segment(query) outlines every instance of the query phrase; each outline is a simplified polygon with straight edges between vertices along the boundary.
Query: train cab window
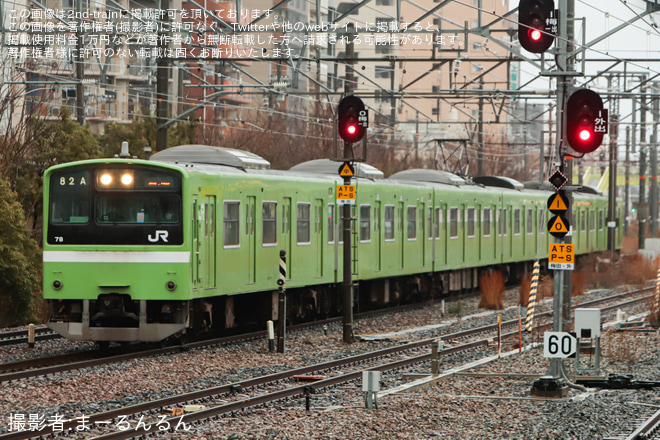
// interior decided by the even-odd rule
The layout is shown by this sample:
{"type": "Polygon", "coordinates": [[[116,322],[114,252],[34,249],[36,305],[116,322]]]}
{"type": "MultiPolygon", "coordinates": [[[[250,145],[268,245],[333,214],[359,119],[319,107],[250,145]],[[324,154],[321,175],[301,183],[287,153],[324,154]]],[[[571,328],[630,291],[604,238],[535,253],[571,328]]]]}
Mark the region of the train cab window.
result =
{"type": "Polygon", "coordinates": [[[310,235],[310,203],[297,203],[297,244],[311,244],[310,235]]]}
{"type": "Polygon", "coordinates": [[[414,206],[407,206],[407,236],[408,240],[416,240],[416,222],[417,208],[414,206]]]}
{"type": "Polygon", "coordinates": [[[601,231],[603,230],[604,224],[604,212],[603,210],[599,210],[598,213],[599,213],[598,230],[601,231]]]}
{"type": "Polygon", "coordinates": [[[514,235],[520,235],[521,231],[521,215],[520,208],[515,208],[514,211],[514,227],[513,225],[514,232],[513,230],[514,235]]]}
{"type": "Polygon", "coordinates": [[[486,207],[487,208],[483,208],[482,213],[482,220],[483,236],[486,237],[490,237],[491,233],[490,231],[491,225],[491,209],[486,207]]]}
{"type": "Polygon", "coordinates": [[[475,237],[475,229],[476,211],[474,207],[468,207],[466,211],[467,238],[471,238],[475,237]]]}
{"type": "Polygon", "coordinates": [[[93,184],[90,172],[86,170],[74,171],[70,170],[62,174],[52,176],[50,183],[50,197],[51,201],[50,210],[50,222],[56,224],[80,224],[89,222],[90,212],[90,185],[93,184]]]}
{"type": "Polygon", "coordinates": [[[544,223],[545,221],[545,212],[544,208],[539,210],[539,215],[538,230],[539,234],[544,234],[546,227],[544,223]]]}
{"type": "Polygon", "coordinates": [[[435,211],[434,232],[434,236],[436,240],[438,240],[440,236],[440,230],[441,226],[443,223],[443,210],[436,206],[435,211]]]}
{"type": "Polygon", "coordinates": [[[262,245],[272,245],[277,244],[277,202],[262,202],[262,245]]]}
{"type": "Polygon", "coordinates": [[[450,239],[454,239],[458,237],[458,227],[459,215],[459,211],[457,207],[453,207],[449,209],[449,219],[450,239]]]}
{"type": "Polygon", "coordinates": [[[432,213],[433,213],[433,208],[431,207],[427,207],[426,217],[427,225],[427,239],[431,240],[432,238],[433,240],[434,232],[434,225],[432,213]]]}
{"type": "Polygon", "coordinates": [[[335,230],[334,223],[335,225],[334,218],[335,214],[334,213],[334,208],[335,208],[334,204],[329,204],[328,207],[327,219],[328,231],[327,235],[328,239],[328,243],[330,244],[334,243],[334,236],[335,230]]]}
{"type": "Polygon", "coordinates": [[[528,207],[527,211],[526,233],[530,236],[533,232],[533,209],[529,208],[528,207]]]}
{"type": "Polygon", "coordinates": [[[359,225],[360,233],[360,242],[370,242],[370,236],[371,228],[370,230],[371,220],[371,205],[360,205],[360,221],[359,225]]]}
{"type": "Polygon", "coordinates": [[[230,247],[238,247],[240,244],[240,201],[225,201],[223,209],[223,244],[225,248],[230,247]]]}
{"type": "Polygon", "coordinates": [[[384,228],[384,236],[386,241],[394,241],[395,237],[395,205],[385,205],[384,228]]]}

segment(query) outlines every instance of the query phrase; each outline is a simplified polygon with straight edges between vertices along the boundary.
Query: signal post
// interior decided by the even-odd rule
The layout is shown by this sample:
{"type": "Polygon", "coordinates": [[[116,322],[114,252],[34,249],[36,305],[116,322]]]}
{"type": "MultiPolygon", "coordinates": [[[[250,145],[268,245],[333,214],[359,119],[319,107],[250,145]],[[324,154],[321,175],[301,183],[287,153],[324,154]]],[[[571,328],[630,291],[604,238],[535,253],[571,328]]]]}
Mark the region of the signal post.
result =
{"type": "MultiPolygon", "coordinates": [[[[602,142],[603,134],[607,132],[607,113],[598,94],[587,89],[580,89],[570,94],[575,77],[582,74],[575,70],[575,59],[571,54],[573,47],[567,43],[574,38],[574,0],[558,0],[558,10],[553,0],[519,0],[519,20],[518,35],[521,46],[529,52],[539,54],[543,63],[543,55],[557,39],[552,53],[557,67],[552,71],[540,71],[541,75],[557,78],[557,159],[555,170],[550,179],[557,192],[549,198],[548,207],[555,215],[548,223],[548,231],[558,239],[549,246],[549,268],[556,270],[554,280],[553,332],[562,332],[563,320],[570,319],[571,272],[564,282],[564,270],[572,270],[573,246],[570,242],[570,228],[572,199],[570,191],[576,189],[572,185],[572,159],[581,157],[595,150],[602,142]],[[559,191],[567,183],[566,192],[559,191]],[[569,145],[574,151],[570,151],[565,145],[569,145]]],[[[548,376],[536,381],[532,387],[532,394],[561,396],[565,390],[563,381],[564,373],[561,357],[552,354],[548,376]]],[[[570,342],[570,337],[561,339],[570,342]]]]}

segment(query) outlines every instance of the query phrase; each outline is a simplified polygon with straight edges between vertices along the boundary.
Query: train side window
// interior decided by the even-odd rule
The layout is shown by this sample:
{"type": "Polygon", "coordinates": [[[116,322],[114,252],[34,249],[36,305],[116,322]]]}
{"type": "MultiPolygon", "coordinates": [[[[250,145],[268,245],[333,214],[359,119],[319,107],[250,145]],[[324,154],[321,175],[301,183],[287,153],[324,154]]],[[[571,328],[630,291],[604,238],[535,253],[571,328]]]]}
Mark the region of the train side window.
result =
{"type": "Polygon", "coordinates": [[[370,236],[371,228],[370,230],[371,220],[371,205],[360,205],[360,221],[359,225],[360,231],[360,242],[370,242],[370,236]]]}
{"type": "Polygon", "coordinates": [[[471,238],[475,237],[475,221],[476,211],[474,207],[468,207],[466,211],[467,238],[471,238]]]}
{"type": "Polygon", "coordinates": [[[540,208],[539,213],[539,217],[538,228],[539,234],[544,234],[545,230],[546,227],[544,223],[545,221],[545,210],[540,208]]]}
{"type": "Polygon", "coordinates": [[[272,245],[277,244],[277,202],[262,202],[262,245],[272,245]]]}
{"type": "Polygon", "coordinates": [[[394,241],[395,237],[395,205],[385,205],[384,230],[385,233],[384,236],[386,241],[394,241]]]}
{"type": "Polygon", "coordinates": [[[527,216],[526,233],[530,236],[533,232],[533,209],[529,208],[527,210],[527,216]]]}
{"type": "Polygon", "coordinates": [[[310,203],[297,203],[297,244],[311,244],[310,235],[310,203]]]}
{"type": "Polygon", "coordinates": [[[327,219],[328,231],[327,238],[328,236],[328,243],[330,244],[334,243],[334,234],[335,230],[334,225],[334,208],[335,208],[334,204],[329,204],[328,207],[328,215],[327,219]]]}
{"type": "Polygon", "coordinates": [[[457,207],[453,207],[449,209],[449,218],[450,238],[453,239],[458,238],[458,227],[459,211],[457,207]]]}
{"type": "Polygon", "coordinates": [[[521,215],[520,208],[515,208],[514,211],[514,232],[513,230],[514,235],[520,235],[521,231],[521,227],[520,223],[521,221],[521,215]]]}
{"type": "Polygon", "coordinates": [[[604,224],[604,212],[603,210],[599,210],[599,215],[598,230],[601,231],[603,230],[604,224]]]}
{"type": "Polygon", "coordinates": [[[416,220],[417,220],[416,216],[417,208],[414,206],[407,206],[407,238],[412,241],[416,239],[416,220]]]}
{"type": "Polygon", "coordinates": [[[223,209],[223,243],[225,248],[230,247],[240,247],[240,201],[225,201],[223,209]]]}
{"type": "Polygon", "coordinates": [[[491,225],[491,209],[487,207],[485,207],[482,211],[482,218],[483,236],[486,237],[490,237],[491,233],[490,229],[491,225]]]}

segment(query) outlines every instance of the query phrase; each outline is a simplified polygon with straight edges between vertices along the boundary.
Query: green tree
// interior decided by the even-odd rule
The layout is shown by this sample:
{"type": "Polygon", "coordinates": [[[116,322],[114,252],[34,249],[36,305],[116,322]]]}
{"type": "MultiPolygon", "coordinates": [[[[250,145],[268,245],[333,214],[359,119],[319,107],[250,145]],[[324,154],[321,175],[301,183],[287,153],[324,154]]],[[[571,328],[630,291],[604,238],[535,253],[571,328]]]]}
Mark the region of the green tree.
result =
{"type": "Polygon", "coordinates": [[[35,320],[35,316],[40,300],[40,291],[41,254],[37,245],[26,228],[24,214],[21,205],[17,200],[17,194],[11,190],[8,181],[0,176],[0,327],[19,325],[35,320]]]}
{"type": "Polygon", "coordinates": [[[71,119],[71,113],[68,107],[62,107],[59,121],[51,124],[48,131],[41,136],[35,143],[34,147],[26,154],[23,160],[16,168],[16,174],[8,177],[14,190],[18,193],[18,198],[24,209],[26,216],[27,227],[34,230],[33,238],[40,240],[42,206],[43,174],[46,169],[56,164],[102,157],[102,153],[97,139],[93,132],[87,126],[83,127],[78,122],[71,119]]]}
{"type": "MultiPolygon", "coordinates": [[[[122,124],[113,122],[105,125],[104,130],[104,135],[100,136],[100,143],[105,157],[113,157],[120,152],[122,142],[127,141],[129,144],[129,151],[131,155],[140,158],[144,158],[144,146],[147,145],[151,146],[153,152],[155,152],[156,140],[156,119],[152,117],[138,117],[129,124],[122,124]]],[[[194,143],[194,135],[195,127],[193,123],[188,121],[180,121],[168,129],[168,147],[194,143]]]]}

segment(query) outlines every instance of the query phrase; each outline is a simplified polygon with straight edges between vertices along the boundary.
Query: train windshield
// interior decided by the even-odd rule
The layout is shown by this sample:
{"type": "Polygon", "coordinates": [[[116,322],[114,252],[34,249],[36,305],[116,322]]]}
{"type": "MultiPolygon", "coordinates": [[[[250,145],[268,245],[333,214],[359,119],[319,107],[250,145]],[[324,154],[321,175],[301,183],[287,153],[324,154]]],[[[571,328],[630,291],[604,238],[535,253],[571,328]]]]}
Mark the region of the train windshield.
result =
{"type": "Polygon", "coordinates": [[[50,180],[48,243],[60,244],[182,244],[183,238],[181,177],[177,172],[149,167],[136,167],[104,166],[106,167],[72,168],[54,173],[50,180]],[[163,236],[163,230],[168,241],[154,241],[152,237],[163,236]]]}

